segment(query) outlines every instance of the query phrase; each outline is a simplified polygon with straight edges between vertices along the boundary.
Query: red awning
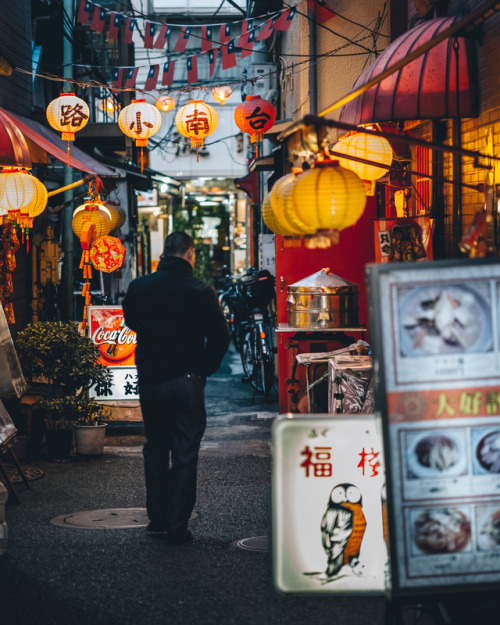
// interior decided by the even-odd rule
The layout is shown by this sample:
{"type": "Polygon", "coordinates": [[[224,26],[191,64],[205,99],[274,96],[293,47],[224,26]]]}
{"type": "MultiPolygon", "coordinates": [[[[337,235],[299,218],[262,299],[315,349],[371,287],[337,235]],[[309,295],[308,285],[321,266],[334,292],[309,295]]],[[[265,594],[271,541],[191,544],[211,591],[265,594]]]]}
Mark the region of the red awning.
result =
{"type": "MultiPolygon", "coordinates": [[[[340,121],[356,125],[373,122],[422,119],[439,119],[457,117],[477,117],[474,79],[477,73],[473,68],[474,55],[471,42],[462,37],[450,36],[343,106],[340,113],[340,121]],[[458,111],[457,106],[457,67],[458,71],[458,111]]],[[[406,32],[391,43],[371,66],[362,73],[353,87],[352,92],[365,84],[453,25],[460,18],[453,16],[442,18],[436,18],[422,23],[406,32]]]]}
{"type": "MultiPolygon", "coordinates": [[[[28,138],[54,157],[64,163],[68,163],[67,142],[63,141],[57,134],[36,121],[10,112],[0,108],[0,112],[7,116],[19,129],[28,138]]],[[[101,163],[73,145],[71,145],[70,150],[69,164],[73,168],[92,175],[96,175],[100,177],[119,177],[119,174],[112,168],[101,163]]]]}
{"type": "Polygon", "coordinates": [[[4,112],[0,110],[0,166],[10,166],[27,168],[31,168],[31,161],[29,149],[25,139],[17,126],[4,112]]]}

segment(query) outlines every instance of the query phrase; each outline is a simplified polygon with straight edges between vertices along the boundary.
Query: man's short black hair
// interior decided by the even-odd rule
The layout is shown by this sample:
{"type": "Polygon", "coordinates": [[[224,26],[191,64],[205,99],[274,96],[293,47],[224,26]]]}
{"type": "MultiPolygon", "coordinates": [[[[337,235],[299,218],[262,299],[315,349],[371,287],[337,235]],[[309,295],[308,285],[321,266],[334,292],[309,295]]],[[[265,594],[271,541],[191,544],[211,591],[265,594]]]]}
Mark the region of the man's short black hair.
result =
{"type": "Polygon", "coordinates": [[[194,241],[187,233],[180,231],[175,231],[168,235],[165,241],[164,248],[164,255],[169,256],[176,256],[180,257],[184,256],[189,249],[194,247],[194,241]]]}

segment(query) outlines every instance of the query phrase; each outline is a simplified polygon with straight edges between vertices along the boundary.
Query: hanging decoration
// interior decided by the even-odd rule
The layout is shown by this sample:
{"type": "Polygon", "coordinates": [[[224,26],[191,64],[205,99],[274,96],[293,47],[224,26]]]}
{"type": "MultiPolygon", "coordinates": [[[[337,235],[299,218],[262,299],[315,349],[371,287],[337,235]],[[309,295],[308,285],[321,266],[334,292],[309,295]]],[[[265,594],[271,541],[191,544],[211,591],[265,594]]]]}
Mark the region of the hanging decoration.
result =
{"type": "Polygon", "coordinates": [[[214,100],[219,102],[223,106],[231,96],[233,92],[231,88],[226,85],[215,87],[211,90],[211,94],[214,100]]]}
{"type": "Polygon", "coordinates": [[[92,268],[90,258],[90,250],[97,237],[97,231],[95,223],[91,221],[87,221],[82,226],[80,237],[80,241],[82,250],[82,254],[79,267],[83,270],[83,276],[84,282],[81,293],[84,300],[83,316],[81,329],[84,330],[86,328],[88,317],[88,307],[91,302],[91,295],[90,291],[92,275],[92,268]]]}
{"type": "Polygon", "coordinates": [[[161,125],[161,115],[158,109],[154,105],[147,103],[145,99],[133,100],[131,104],[123,108],[119,115],[118,123],[121,131],[126,135],[136,140],[136,146],[141,148],[141,173],[143,170],[144,163],[143,156],[143,148],[148,145],[148,138],[154,135],[159,129],[161,125]]]}
{"type": "Polygon", "coordinates": [[[90,259],[94,268],[99,271],[110,273],[119,269],[123,266],[125,259],[126,251],[119,238],[111,236],[102,236],[95,240],[90,250],[90,259]]]}
{"type": "Polygon", "coordinates": [[[172,97],[167,95],[163,95],[156,100],[155,105],[161,112],[166,113],[171,110],[175,107],[175,99],[172,97]]]}
{"type": "Polygon", "coordinates": [[[68,164],[69,166],[70,146],[70,142],[75,140],[75,133],[85,127],[89,120],[90,111],[88,106],[85,101],[68,92],[69,93],[61,93],[60,97],[50,102],[46,112],[48,123],[55,129],[62,133],[62,139],[68,141],[68,164]]]}
{"type": "Polygon", "coordinates": [[[199,159],[199,148],[203,146],[204,139],[215,131],[218,123],[218,117],[214,108],[207,104],[202,100],[190,100],[188,104],[180,108],[176,115],[175,121],[178,131],[184,136],[191,139],[191,148],[196,148],[197,158],[197,163],[199,159]]]}
{"type": "Polygon", "coordinates": [[[14,292],[12,274],[16,267],[15,254],[20,246],[15,227],[12,223],[8,223],[7,225],[0,229],[0,299],[5,315],[7,323],[11,325],[15,323],[15,319],[13,306],[9,299],[10,295],[14,292]]]}
{"type": "MultiPolygon", "coordinates": [[[[392,164],[393,156],[393,150],[388,140],[383,137],[379,137],[361,132],[353,132],[345,135],[332,147],[332,151],[343,154],[347,156],[352,156],[384,165],[388,167],[392,164]]],[[[384,176],[388,171],[386,167],[379,167],[350,159],[334,156],[334,158],[339,158],[339,164],[343,167],[352,170],[363,180],[374,181],[384,176]]]]}
{"type": "Polygon", "coordinates": [[[120,106],[116,99],[112,95],[102,99],[100,104],[101,108],[104,113],[109,116],[113,116],[115,112],[117,112],[120,106]]]}
{"type": "Polygon", "coordinates": [[[72,220],[72,227],[76,236],[80,239],[84,224],[89,221],[95,224],[97,237],[104,236],[110,232],[112,221],[110,210],[100,203],[93,201],[89,201],[75,209],[72,220]]]}
{"type": "MultiPolygon", "coordinates": [[[[33,218],[40,214],[46,208],[48,197],[48,193],[46,188],[42,182],[25,170],[18,168],[6,168],[1,169],[0,178],[0,202],[8,220],[18,225],[22,228],[22,240],[24,244],[24,234],[28,235],[28,230],[33,224],[33,218]]],[[[29,240],[27,237],[27,244],[29,250],[29,240]]]]}
{"type": "Polygon", "coordinates": [[[263,134],[274,125],[276,118],[276,111],[272,103],[262,98],[258,95],[253,96],[247,96],[245,101],[236,107],[234,114],[234,120],[239,129],[246,133],[250,134],[251,142],[260,142],[263,138],[263,134]]]}
{"type": "Polygon", "coordinates": [[[120,206],[113,204],[109,202],[104,202],[103,205],[109,210],[111,217],[111,224],[109,232],[112,232],[119,229],[125,223],[126,219],[126,212],[124,208],[120,206]]]}
{"type": "Polygon", "coordinates": [[[366,201],[365,185],[356,173],[342,167],[335,161],[326,158],[315,163],[314,167],[297,176],[295,184],[286,186],[283,190],[287,217],[299,233],[314,234],[313,238],[308,241],[307,247],[326,247],[333,243],[338,242],[338,232],[356,223],[364,212],[366,201]]]}

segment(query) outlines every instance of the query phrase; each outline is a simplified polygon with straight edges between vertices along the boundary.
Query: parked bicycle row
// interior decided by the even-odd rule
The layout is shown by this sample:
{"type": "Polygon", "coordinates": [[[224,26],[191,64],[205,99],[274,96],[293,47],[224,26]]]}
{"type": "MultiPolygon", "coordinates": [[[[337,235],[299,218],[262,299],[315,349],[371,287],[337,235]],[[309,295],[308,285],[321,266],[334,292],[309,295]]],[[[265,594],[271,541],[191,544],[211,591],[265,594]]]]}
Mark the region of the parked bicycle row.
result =
{"type": "Polygon", "coordinates": [[[245,274],[236,277],[227,273],[219,275],[219,300],[228,322],[233,343],[240,355],[245,375],[255,389],[267,396],[271,391],[275,382],[275,367],[274,363],[275,345],[275,306],[276,296],[274,276],[268,271],[251,268],[245,274]]]}

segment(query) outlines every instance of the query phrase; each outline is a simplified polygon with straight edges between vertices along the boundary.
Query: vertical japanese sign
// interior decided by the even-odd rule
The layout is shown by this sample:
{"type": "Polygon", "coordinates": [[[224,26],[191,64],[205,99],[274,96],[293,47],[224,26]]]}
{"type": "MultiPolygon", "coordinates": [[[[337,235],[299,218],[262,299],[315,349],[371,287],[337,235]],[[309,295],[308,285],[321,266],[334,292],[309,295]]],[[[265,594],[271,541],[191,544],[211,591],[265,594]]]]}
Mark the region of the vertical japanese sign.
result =
{"type": "Polygon", "coordinates": [[[137,371],[135,365],[135,357],[136,337],[135,333],[125,325],[123,311],[120,306],[88,306],[88,320],[89,336],[100,352],[100,363],[109,368],[112,374],[112,384],[108,387],[93,387],[90,392],[94,398],[104,400],[138,400],[138,388],[137,371]]]}
{"type": "Polygon", "coordinates": [[[386,585],[388,551],[384,537],[385,491],[381,436],[373,415],[350,415],[346,417],[335,415],[282,415],[273,423],[273,476],[272,480],[273,500],[273,556],[274,584],[280,591],[294,593],[383,593],[386,585]]]}
{"type": "Polygon", "coordinates": [[[367,269],[371,313],[370,322],[375,367],[378,372],[377,403],[383,414],[394,592],[425,591],[500,582],[500,350],[499,329],[500,265],[495,258],[373,266],[367,269]]]}

